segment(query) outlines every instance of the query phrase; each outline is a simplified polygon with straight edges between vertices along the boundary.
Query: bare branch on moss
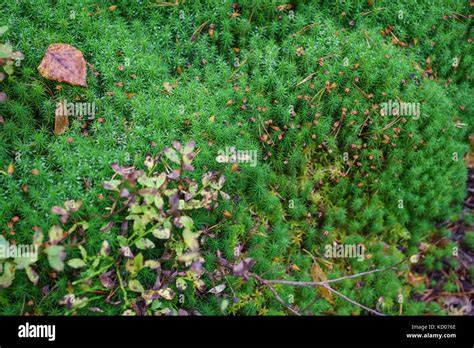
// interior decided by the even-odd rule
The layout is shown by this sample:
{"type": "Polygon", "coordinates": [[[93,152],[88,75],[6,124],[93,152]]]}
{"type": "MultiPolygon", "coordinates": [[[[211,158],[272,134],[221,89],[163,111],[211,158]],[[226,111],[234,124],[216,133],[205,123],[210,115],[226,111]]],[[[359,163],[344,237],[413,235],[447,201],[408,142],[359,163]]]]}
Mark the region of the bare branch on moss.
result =
{"type": "Polygon", "coordinates": [[[381,313],[363,305],[351,299],[343,294],[332,288],[326,284],[322,285],[322,286],[330,291],[335,294],[349,302],[359,307],[368,311],[369,312],[379,316],[385,316],[385,314],[381,313]]]}
{"type": "Polygon", "coordinates": [[[282,284],[296,286],[324,286],[330,283],[336,282],[344,280],[351,279],[370,274],[386,271],[390,269],[394,269],[401,263],[405,261],[405,260],[397,264],[381,269],[376,269],[352,275],[340,277],[340,278],[329,279],[325,281],[317,282],[306,282],[298,281],[276,280],[266,280],[270,284],[282,284]]]}
{"type": "Polygon", "coordinates": [[[270,283],[266,280],[255,274],[249,274],[249,276],[255,279],[261,283],[262,284],[268,287],[268,289],[272,292],[275,297],[276,300],[292,313],[298,316],[302,315],[296,310],[289,305],[284,302],[270,283]]]}
{"type": "Polygon", "coordinates": [[[395,264],[381,269],[376,269],[352,275],[326,280],[327,281],[315,282],[289,281],[285,280],[267,280],[253,273],[248,273],[248,276],[253,278],[262,284],[269,288],[269,289],[274,295],[277,301],[292,313],[301,317],[301,313],[296,310],[292,307],[284,302],[273,287],[272,285],[275,284],[297,286],[320,286],[325,288],[329,291],[349,302],[377,316],[386,316],[384,314],[365,306],[351,299],[328,285],[330,283],[351,279],[372,274],[386,271],[391,269],[396,270],[398,266],[399,266],[409,259],[407,258],[395,264]]]}

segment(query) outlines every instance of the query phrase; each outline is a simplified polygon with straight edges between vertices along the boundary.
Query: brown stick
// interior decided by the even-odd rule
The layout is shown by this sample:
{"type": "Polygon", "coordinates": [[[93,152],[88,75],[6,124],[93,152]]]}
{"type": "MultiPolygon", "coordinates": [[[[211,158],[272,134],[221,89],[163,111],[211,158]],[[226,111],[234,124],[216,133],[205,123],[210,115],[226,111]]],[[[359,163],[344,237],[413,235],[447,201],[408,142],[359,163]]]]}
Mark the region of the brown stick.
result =
{"type": "Polygon", "coordinates": [[[363,305],[349,298],[343,294],[328,286],[328,285],[324,285],[322,286],[340,297],[353,304],[370,312],[376,315],[381,316],[385,316],[385,314],[381,313],[363,305]]]}
{"type": "Polygon", "coordinates": [[[281,304],[291,312],[297,316],[301,316],[301,314],[283,301],[274,288],[268,282],[268,281],[255,274],[251,274],[248,276],[250,276],[269,288],[269,289],[273,294],[278,302],[281,304]]]}
{"type": "Polygon", "coordinates": [[[306,82],[312,78],[315,74],[316,73],[312,73],[309,75],[301,81],[298,83],[297,83],[295,87],[297,87],[302,84],[306,82]]]}
{"type": "Polygon", "coordinates": [[[376,269],[352,275],[331,279],[325,281],[317,282],[285,281],[287,280],[268,280],[261,277],[253,273],[249,273],[249,276],[255,279],[265,286],[267,286],[274,295],[278,302],[282,304],[286,308],[296,315],[301,315],[301,314],[288,305],[281,299],[276,291],[272,286],[272,284],[277,284],[297,286],[321,286],[347,301],[369,312],[379,316],[385,316],[385,314],[381,313],[363,305],[353,300],[329,286],[328,283],[331,283],[348,279],[352,279],[358,277],[389,270],[394,269],[409,259],[407,258],[393,265],[380,269],[376,269]]]}
{"type": "Polygon", "coordinates": [[[382,11],[386,8],[380,7],[382,8],[377,8],[373,10],[359,14],[362,16],[365,16],[369,14],[373,13],[377,11],[382,11]]]}
{"type": "Polygon", "coordinates": [[[401,120],[401,116],[398,116],[396,119],[385,126],[381,129],[373,132],[368,132],[360,134],[363,135],[370,135],[385,131],[385,130],[389,128],[395,124],[399,121],[401,120]]]}
{"type": "Polygon", "coordinates": [[[195,42],[197,40],[198,36],[200,33],[202,31],[209,21],[210,20],[208,20],[203,23],[196,29],[192,35],[190,40],[191,42],[195,42]]]}
{"type": "Polygon", "coordinates": [[[376,269],[352,275],[340,277],[339,278],[331,279],[319,282],[304,282],[298,281],[276,280],[265,280],[270,284],[282,284],[296,286],[324,286],[330,283],[336,282],[344,280],[351,279],[362,276],[375,273],[382,272],[395,268],[398,265],[394,265],[381,269],[376,269]]]}
{"type": "Polygon", "coordinates": [[[366,99],[371,99],[371,98],[368,93],[367,93],[360,88],[359,86],[354,83],[352,83],[359,91],[360,92],[361,92],[366,99]]]}
{"type": "Polygon", "coordinates": [[[314,23],[307,25],[304,27],[299,31],[294,34],[296,35],[303,35],[306,31],[319,24],[321,23],[318,22],[316,23],[314,23]]]}

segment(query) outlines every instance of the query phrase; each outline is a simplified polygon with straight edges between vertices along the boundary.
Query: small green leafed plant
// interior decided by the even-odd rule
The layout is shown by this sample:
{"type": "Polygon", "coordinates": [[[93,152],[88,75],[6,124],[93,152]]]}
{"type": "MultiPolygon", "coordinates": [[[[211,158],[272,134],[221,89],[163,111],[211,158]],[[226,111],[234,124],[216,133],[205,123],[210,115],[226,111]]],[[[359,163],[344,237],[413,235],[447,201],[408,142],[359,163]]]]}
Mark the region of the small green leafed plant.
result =
{"type": "MultiPolygon", "coordinates": [[[[2,82],[6,77],[5,73],[9,75],[12,75],[14,71],[14,65],[19,65],[24,58],[23,54],[19,51],[13,51],[12,46],[8,43],[0,43],[0,82],[2,82]]],[[[0,90],[0,103],[5,102],[7,98],[6,94],[0,90]]],[[[8,26],[0,26],[0,37],[8,30],[8,26]]]]}
{"type": "MultiPolygon", "coordinates": [[[[112,306],[122,306],[124,315],[163,315],[188,313],[180,305],[177,293],[185,291],[188,287],[200,292],[205,291],[205,284],[201,277],[204,273],[199,239],[202,232],[195,225],[190,213],[194,210],[203,209],[211,210],[217,207],[219,196],[226,200],[230,197],[221,190],[225,182],[225,177],[216,172],[205,173],[199,182],[188,177],[193,170],[192,162],[196,154],[193,150],[196,144],[192,141],[183,147],[179,142],[174,142],[172,147],[167,147],[156,157],[147,156],[145,162],[146,171],[113,163],[112,168],[115,173],[112,179],[103,183],[104,188],[115,193],[109,215],[110,221],[100,230],[105,235],[97,254],[90,254],[83,245],[90,230],[87,222],[71,219],[72,226],[65,230],[69,220],[80,208],[82,202],[66,201],[64,207],[54,206],[51,211],[60,217],[61,224],[50,227],[48,240],[43,243],[43,233],[39,230],[34,238],[34,244],[40,246],[54,272],[72,272],[68,286],[68,294],[62,297],[60,304],[65,305],[68,313],[75,313],[79,310],[84,309],[101,312],[99,308],[91,306],[94,301],[104,301],[112,306]],[[163,164],[164,172],[155,172],[159,164],[163,164]]],[[[4,264],[5,270],[1,280],[4,287],[10,286],[14,278],[15,264],[7,260],[4,264]]],[[[31,280],[37,284],[38,276],[28,264],[24,265],[31,280]]],[[[2,238],[1,243],[7,242],[2,238]]]]}

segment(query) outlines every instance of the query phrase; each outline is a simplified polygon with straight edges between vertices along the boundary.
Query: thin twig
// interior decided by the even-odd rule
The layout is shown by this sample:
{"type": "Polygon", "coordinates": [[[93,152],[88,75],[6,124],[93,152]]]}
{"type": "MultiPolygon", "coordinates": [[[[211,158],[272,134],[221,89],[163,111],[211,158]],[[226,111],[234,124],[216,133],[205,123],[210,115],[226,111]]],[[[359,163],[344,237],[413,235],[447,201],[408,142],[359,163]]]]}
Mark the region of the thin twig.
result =
{"type": "Polygon", "coordinates": [[[369,14],[373,13],[377,11],[382,11],[386,8],[380,7],[382,8],[377,8],[373,10],[366,12],[360,13],[361,16],[365,16],[369,14]]]}
{"type": "Polygon", "coordinates": [[[314,23],[307,25],[304,27],[299,31],[294,34],[296,35],[302,35],[307,31],[313,27],[321,23],[319,22],[315,23],[314,23]]]}
{"type": "Polygon", "coordinates": [[[367,116],[367,117],[364,121],[360,126],[360,130],[358,136],[361,136],[362,132],[370,118],[370,116],[367,116]]]}
{"type": "MultiPolygon", "coordinates": [[[[316,97],[317,96],[321,93],[323,93],[325,91],[325,87],[322,88],[322,89],[315,94],[311,100],[312,103],[316,97]]],[[[319,100],[318,103],[319,105],[319,100]]]]}
{"type": "MultiPolygon", "coordinates": [[[[270,284],[282,284],[296,286],[324,286],[328,284],[344,280],[351,279],[370,274],[387,271],[387,270],[395,268],[398,265],[394,265],[381,269],[376,269],[356,274],[333,279],[329,279],[324,281],[318,282],[305,282],[299,281],[277,280],[265,280],[270,284]]],[[[404,259],[400,264],[405,261],[404,259]]]]}
{"type": "Polygon", "coordinates": [[[361,92],[366,99],[371,99],[371,96],[360,88],[357,84],[353,83],[351,84],[356,87],[359,91],[360,92],[361,92]]]}
{"type": "Polygon", "coordinates": [[[399,121],[401,120],[401,116],[398,116],[395,120],[389,123],[381,129],[373,132],[368,132],[360,134],[364,136],[366,135],[370,135],[385,131],[387,129],[391,127],[399,121]]]}
{"type": "Polygon", "coordinates": [[[202,31],[209,21],[210,20],[208,20],[203,23],[196,29],[192,35],[190,40],[191,42],[195,42],[197,40],[198,36],[200,33],[202,31]]]}
{"type": "MultiPolygon", "coordinates": [[[[406,258],[401,261],[393,265],[380,269],[376,269],[369,271],[363,272],[356,274],[327,280],[319,282],[305,282],[297,281],[275,280],[268,280],[261,277],[253,273],[249,273],[249,276],[254,278],[264,285],[267,286],[274,295],[278,302],[279,302],[286,308],[295,314],[295,310],[284,302],[279,296],[276,291],[272,286],[272,284],[277,284],[297,286],[321,286],[349,302],[374,314],[380,316],[384,316],[384,314],[374,310],[359,303],[349,298],[343,294],[332,288],[327,284],[339,281],[350,279],[375,273],[382,272],[392,269],[396,269],[396,267],[400,265],[410,258],[406,258]]],[[[302,315],[297,312],[297,315],[302,315]]]]}
{"type": "Polygon", "coordinates": [[[268,281],[255,274],[249,274],[249,276],[250,276],[269,288],[269,289],[273,294],[278,302],[281,304],[291,312],[297,316],[301,316],[301,314],[283,301],[276,291],[268,282],[268,281]]]}
{"type": "Polygon", "coordinates": [[[297,87],[302,84],[306,82],[312,78],[315,74],[316,73],[312,73],[306,77],[301,81],[296,84],[295,87],[297,87]]]}
{"type": "Polygon", "coordinates": [[[240,63],[236,70],[234,70],[226,81],[227,82],[234,81],[232,80],[231,80],[234,75],[238,72],[239,72],[243,65],[247,62],[248,58],[247,58],[241,63],[240,63]]]}
{"type": "Polygon", "coordinates": [[[385,316],[385,314],[381,313],[363,305],[349,298],[343,294],[334,289],[327,285],[323,285],[323,287],[330,291],[349,302],[374,314],[380,316],[385,316]]]}

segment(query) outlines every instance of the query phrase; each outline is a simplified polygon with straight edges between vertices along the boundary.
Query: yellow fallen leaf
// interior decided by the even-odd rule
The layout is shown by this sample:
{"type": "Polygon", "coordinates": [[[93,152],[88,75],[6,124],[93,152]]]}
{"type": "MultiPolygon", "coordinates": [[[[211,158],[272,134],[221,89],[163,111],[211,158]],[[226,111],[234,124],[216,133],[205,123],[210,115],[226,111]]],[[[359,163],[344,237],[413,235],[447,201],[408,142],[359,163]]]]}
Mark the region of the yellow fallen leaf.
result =
{"type": "Polygon", "coordinates": [[[407,276],[407,281],[410,285],[415,286],[425,283],[427,277],[425,276],[427,275],[422,275],[410,272],[409,272],[407,276]]]}
{"type": "Polygon", "coordinates": [[[301,270],[296,264],[292,264],[291,267],[293,270],[297,271],[301,271],[301,270]]]}
{"type": "Polygon", "coordinates": [[[13,162],[12,162],[8,165],[7,172],[9,176],[12,176],[14,172],[14,167],[13,162]]]}
{"type": "Polygon", "coordinates": [[[289,10],[293,8],[295,6],[292,4],[283,4],[285,5],[281,5],[277,6],[277,10],[280,11],[289,10]]]}
{"type": "MultiPolygon", "coordinates": [[[[315,262],[314,262],[312,267],[311,268],[310,272],[313,282],[319,282],[326,281],[327,277],[322,268],[315,262]]],[[[320,286],[318,289],[326,300],[331,303],[334,304],[333,297],[332,299],[332,294],[329,290],[325,288],[320,286]]]]}

